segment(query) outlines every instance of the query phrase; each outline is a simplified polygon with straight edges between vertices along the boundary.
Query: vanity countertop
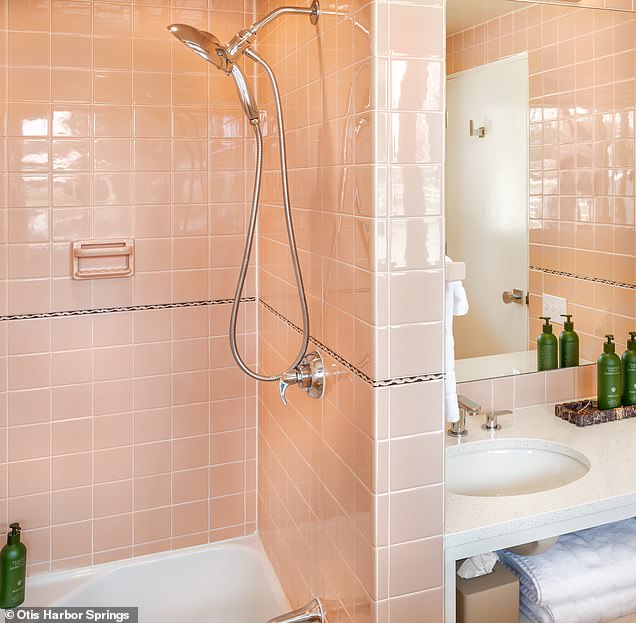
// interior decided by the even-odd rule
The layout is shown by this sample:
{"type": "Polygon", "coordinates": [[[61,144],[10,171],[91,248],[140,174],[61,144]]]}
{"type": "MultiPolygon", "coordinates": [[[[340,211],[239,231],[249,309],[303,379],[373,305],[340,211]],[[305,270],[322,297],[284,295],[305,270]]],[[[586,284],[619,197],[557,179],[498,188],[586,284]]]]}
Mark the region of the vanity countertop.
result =
{"type": "Polygon", "coordinates": [[[446,447],[494,438],[528,438],[565,444],[585,454],[591,463],[590,471],[579,480],[553,490],[525,495],[498,497],[472,497],[446,493],[445,514],[445,541],[447,547],[506,535],[596,514],[615,511],[618,517],[623,509],[628,513],[633,513],[636,506],[636,418],[581,428],[555,417],[553,404],[519,409],[512,414],[498,417],[503,429],[493,434],[480,429],[485,416],[467,417],[468,436],[460,441],[446,436],[446,447]]]}

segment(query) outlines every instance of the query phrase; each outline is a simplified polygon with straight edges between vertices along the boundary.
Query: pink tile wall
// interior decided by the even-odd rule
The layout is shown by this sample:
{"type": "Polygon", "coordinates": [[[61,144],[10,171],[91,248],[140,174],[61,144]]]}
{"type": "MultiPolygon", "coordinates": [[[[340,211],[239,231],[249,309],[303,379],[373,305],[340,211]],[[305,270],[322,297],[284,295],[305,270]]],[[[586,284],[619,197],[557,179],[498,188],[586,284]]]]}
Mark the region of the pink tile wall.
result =
{"type": "MultiPolygon", "coordinates": [[[[322,1],[323,14],[316,30],[307,19],[286,17],[264,32],[257,45],[279,77],[287,129],[292,203],[312,323],[311,334],[365,374],[373,374],[374,321],[372,295],[374,267],[373,145],[371,91],[371,45],[372,5],[366,2],[339,3],[322,1]]],[[[259,386],[259,527],[265,546],[293,605],[299,605],[318,595],[325,602],[330,620],[363,621],[374,615],[373,502],[374,427],[373,388],[328,355],[329,387],[323,402],[311,401],[297,390],[290,390],[290,405],[283,409],[274,386],[259,386]]],[[[266,103],[267,125],[264,200],[259,248],[259,297],[299,326],[300,322],[286,243],[280,196],[270,90],[265,80],[259,81],[259,98],[266,103]]],[[[259,358],[264,370],[281,370],[294,359],[299,343],[299,335],[261,305],[259,317],[259,358]]],[[[259,14],[282,3],[259,2],[259,14]]]]}
{"type": "Polygon", "coordinates": [[[636,311],[636,230],[634,226],[634,128],[636,51],[634,14],[628,13],[537,5],[511,13],[448,38],[448,72],[452,73],[520,52],[528,52],[530,73],[530,264],[542,270],[530,270],[530,337],[540,334],[541,293],[566,297],[582,339],[581,355],[590,360],[597,358],[605,333],[615,333],[620,348],[624,348],[628,331],[633,330],[636,311]]]}
{"type": "Polygon", "coordinates": [[[596,395],[596,365],[590,365],[577,368],[572,368],[479,381],[459,383],[457,387],[458,393],[466,395],[481,405],[482,411],[487,412],[506,410],[593,397],[596,395]]]}
{"type": "MultiPolygon", "coordinates": [[[[252,19],[251,3],[210,0],[170,1],[7,0],[0,5],[1,206],[0,265],[0,315],[231,298],[245,229],[245,124],[231,84],[169,35],[165,26],[177,20],[213,30],[224,39],[252,19]],[[70,277],[70,242],[78,238],[135,237],[137,274],[131,279],[74,282],[70,277]]],[[[21,521],[33,573],[78,566],[241,535],[256,529],[256,389],[234,366],[228,347],[229,304],[0,322],[0,524],[21,521]]],[[[249,303],[239,325],[240,342],[249,362],[256,359],[256,305],[249,303]]]]}
{"type": "MultiPolygon", "coordinates": [[[[263,539],[293,605],[298,605],[315,595],[324,598],[332,620],[405,622],[415,620],[442,621],[443,458],[441,380],[380,388],[368,381],[436,374],[442,371],[443,127],[444,23],[443,3],[324,2],[318,33],[306,23],[290,17],[271,28],[258,45],[279,76],[285,106],[293,205],[312,317],[312,336],[339,356],[338,361],[327,355],[329,383],[324,403],[314,403],[296,392],[288,409],[282,409],[273,387],[259,386],[259,525],[263,539]]],[[[277,189],[275,137],[268,131],[267,166],[272,173],[266,185],[259,259],[259,296],[298,326],[300,322],[285,244],[280,197],[277,189]]],[[[299,335],[261,305],[259,317],[259,356],[265,370],[279,370],[295,356],[299,335]]],[[[265,1],[258,5],[261,13],[279,4],[265,1]]]]}
{"type": "MultiPolygon", "coordinates": [[[[444,246],[443,191],[445,82],[444,53],[444,2],[398,2],[377,5],[377,42],[376,139],[378,160],[376,187],[387,199],[386,205],[378,200],[376,217],[386,225],[386,247],[376,254],[386,257],[385,273],[387,294],[380,289],[376,292],[378,333],[377,364],[380,377],[412,377],[437,374],[443,370],[444,246]]],[[[443,621],[443,381],[427,381],[376,390],[377,398],[376,489],[378,538],[375,547],[379,622],[443,621]]]]}

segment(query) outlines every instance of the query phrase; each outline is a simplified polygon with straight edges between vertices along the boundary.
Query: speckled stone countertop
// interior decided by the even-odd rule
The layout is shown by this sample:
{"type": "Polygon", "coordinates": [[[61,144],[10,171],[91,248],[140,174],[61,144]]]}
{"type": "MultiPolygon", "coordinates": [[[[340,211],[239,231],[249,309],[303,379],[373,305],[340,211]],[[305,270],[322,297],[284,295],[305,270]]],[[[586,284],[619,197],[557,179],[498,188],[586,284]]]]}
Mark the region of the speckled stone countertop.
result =
{"type": "Polygon", "coordinates": [[[590,471],[576,482],[548,491],[524,495],[500,497],[480,497],[462,496],[446,492],[445,513],[445,543],[449,546],[502,535],[636,504],[636,419],[617,421],[581,428],[554,416],[554,405],[516,409],[514,414],[498,417],[503,429],[492,434],[479,428],[485,419],[484,415],[467,417],[468,436],[459,441],[446,435],[446,448],[478,441],[509,438],[542,440],[563,444],[585,454],[591,465],[590,471]]]}

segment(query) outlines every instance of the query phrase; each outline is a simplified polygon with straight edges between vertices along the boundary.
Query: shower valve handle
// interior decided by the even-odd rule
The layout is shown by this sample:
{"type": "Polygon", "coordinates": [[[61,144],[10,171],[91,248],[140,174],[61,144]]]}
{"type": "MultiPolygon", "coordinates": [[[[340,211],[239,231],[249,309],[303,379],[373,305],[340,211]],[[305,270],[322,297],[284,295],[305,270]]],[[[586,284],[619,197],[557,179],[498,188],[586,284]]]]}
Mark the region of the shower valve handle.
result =
{"type": "Polygon", "coordinates": [[[324,365],[320,354],[313,352],[306,355],[297,367],[289,369],[281,375],[279,386],[280,395],[283,405],[287,406],[286,391],[290,386],[299,385],[311,398],[318,399],[323,397],[325,389],[325,382],[324,365]]]}

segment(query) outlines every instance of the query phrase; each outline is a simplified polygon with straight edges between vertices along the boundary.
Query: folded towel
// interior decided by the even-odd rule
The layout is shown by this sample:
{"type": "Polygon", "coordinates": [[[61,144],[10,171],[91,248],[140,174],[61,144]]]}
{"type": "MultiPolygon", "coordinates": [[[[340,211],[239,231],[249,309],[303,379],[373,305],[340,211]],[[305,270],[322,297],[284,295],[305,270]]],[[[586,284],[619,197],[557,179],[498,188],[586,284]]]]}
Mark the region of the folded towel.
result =
{"type": "Polygon", "coordinates": [[[636,612],[636,518],[618,522],[565,535],[549,550],[540,555],[523,557],[506,550],[499,552],[500,560],[519,577],[522,611],[535,623],[604,623],[636,612]]]}
{"type": "Polygon", "coordinates": [[[457,402],[457,394],[455,368],[455,351],[453,331],[453,316],[462,316],[468,314],[469,306],[465,290],[461,281],[446,282],[445,295],[445,390],[446,418],[448,422],[457,422],[459,418],[459,412],[457,402]]]}

